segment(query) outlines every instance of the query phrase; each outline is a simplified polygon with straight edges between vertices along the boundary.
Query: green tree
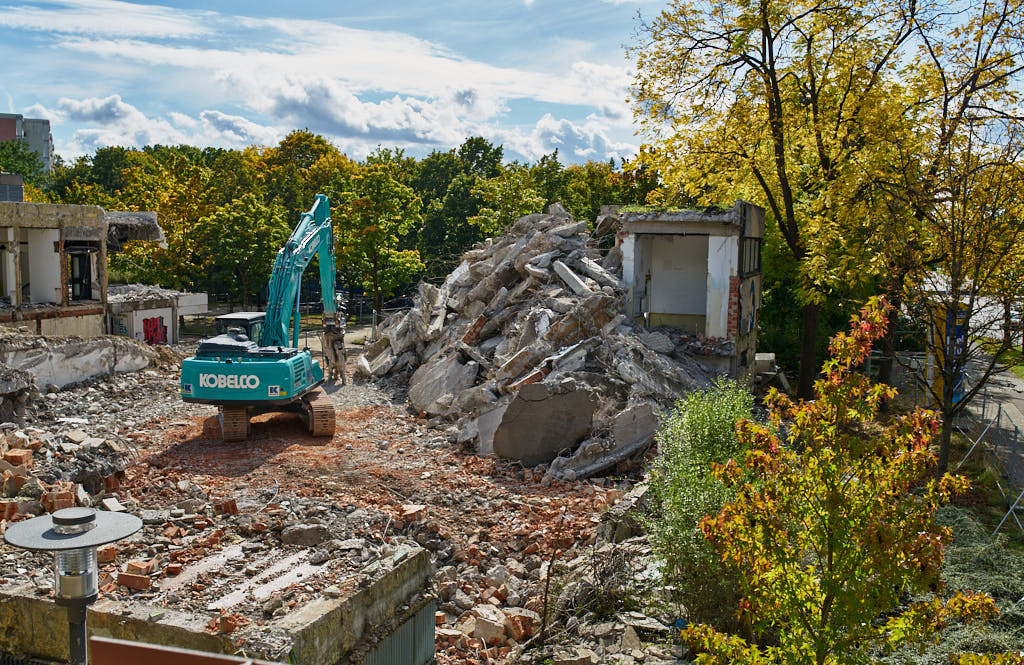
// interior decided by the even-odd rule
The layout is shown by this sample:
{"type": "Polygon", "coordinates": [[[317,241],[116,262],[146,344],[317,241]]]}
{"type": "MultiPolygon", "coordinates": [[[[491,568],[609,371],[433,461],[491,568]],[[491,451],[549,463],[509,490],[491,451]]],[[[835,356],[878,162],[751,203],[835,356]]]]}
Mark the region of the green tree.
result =
{"type": "Polygon", "coordinates": [[[551,154],[543,155],[534,166],[530,167],[530,179],[533,187],[544,200],[543,208],[555,202],[562,202],[566,197],[566,188],[569,180],[568,175],[558,158],[558,151],[556,148],[551,154]]]}
{"type": "Polygon", "coordinates": [[[544,199],[531,187],[528,169],[510,165],[500,176],[479,182],[472,193],[483,202],[478,214],[467,220],[469,224],[480,229],[485,237],[496,236],[506,231],[519,218],[524,215],[541,212],[544,204],[544,199]]]}
{"type": "Polygon", "coordinates": [[[456,155],[467,167],[470,173],[480,178],[488,179],[498,176],[500,172],[503,153],[503,147],[494,145],[482,137],[476,136],[466,139],[458,149],[456,155]]]}
{"type": "Polygon", "coordinates": [[[42,162],[38,154],[29,148],[25,141],[15,139],[0,142],[0,171],[12,173],[21,175],[25,184],[35,186],[43,185],[46,179],[46,173],[42,162]]]}
{"type": "Polygon", "coordinates": [[[226,285],[233,301],[240,301],[244,309],[249,305],[250,297],[268,283],[276,254],[289,237],[291,230],[284,207],[277,203],[266,203],[254,193],[249,193],[222,206],[209,215],[199,220],[195,230],[200,239],[205,255],[203,262],[207,274],[214,280],[226,285]]]}
{"type": "Polygon", "coordinates": [[[298,219],[300,215],[308,209],[311,203],[308,181],[308,170],[324,156],[337,153],[337,149],[323,137],[308,130],[297,130],[288,134],[277,146],[266,148],[250,148],[245,151],[245,157],[262,179],[265,186],[267,201],[276,201],[285,207],[292,219],[298,219]]]}
{"type": "Polygon", "coordinates": [[[876,300],[852,320],[850,333],[837,335],[830,344],[831,356],[815,386],[815,400],[797,403],[773,390],[766,402],[771,412],[769,427],[742,420],[737,426],[739,438],[749,448],[742,460],[716,466],[718,477],[735,488],[737,499],[726,504],[719,514],[705,518],[700,527],[726,562],[736,568],[743,597],[740,606],[758,634],[772,633],[778,642],[761,646],[703,625],[687,628],[686,635],[700,652],[699,663],[812,663],[819,665],[869,662],[875,650],[922,642],[951,620],[991,617],[995,611],[993,600],[984,594],[958,592],[945,599],[939,596],[943,545],[950,537],[950,530],[935,525],[935,509],[952,493],[966,489],[966,479],[945,476],[911,492],[910,487],[924,479],[937,462],[928,445],[939,425],[932,413],[919,409],[880,428],[874,421],[881,403],[894,395],[894,390],[853,372],[869,354],[872,343],[884,334],[887,316],[876,300]],[[917,594],[924,597],[899,610],[902,599],[917,594]]]}
{"type": "Polygon", "coordinates": [[[421,223],[421,202],[412,189],[396,179],[397,169],[394,163],[377,163],[362,167],[352,178],[352,195],[334,214],[340,238],[337,261],[359,266],[363,274],[363,289],[374,294],[377,311],[381,311],[384,296],[392,294],[397,288],[410,283],[424,267],[417,250],[404,250],[400,248],[401,239],[421,223]]]}
{"type": "MultiPolygon", "coordinates": [[[[1024,13],[1023,0],[1009,0],[1000,4],[969,2],[953,14],[914,18],[914,39],[918,49],[902,73],[907,92],[896,99],[903,107],[884,135],[889,179],[879,181],[889,207],[911,222],[885,240],[896,248],[913,242],[905,269],[886,271],[899,276],[907,309],[922,327],[944,326],[947,317],[957,310],[966,343],[946,345],[943,333],[929,336],[926,343],[940,382],[933,382],[918,371],[918,383],[931,396],[944,421],[940,438],[939,471],[947,469],[954,418],[981,392],[996,369],[995,356],[988,357],[969,341],[978,336],[999,337],[1002,315],[983,305],[1006,290],[1006,273],[1014,267],[1024,236],[1024,110],[1019,89],[1024,68],[1024,38],[1019,19],[1024,13]],[[960,382],[966,371],[972,373],[969,381],[960,382]]],[[[1009,339],[1003,338],[1001,348],[992,349],[996,354],[1009,347],[1009,339]]]]}
{"type": "Polygon", "coordinates": [[[777,232],[796,261],[801,304],[800,396],[812,394],[818,321],[821,306],[834,286],[869,281],[879,270],[877,257],[857,246],[871,236],[862,230],[873,218],[853,206],[873,146],[872,136],[891,122],[892,75],[910,37],[918,4],[898,5],[897,0],[840,3],[726,0],[708,5],[676,0],[652,22],[641,27],[646,40],[629,50],[637,65],[633,102],[636,116],[652,143],[638,157],[658,170],[668,191],[727,204],[740,195],[765,206],[777,232]]]}

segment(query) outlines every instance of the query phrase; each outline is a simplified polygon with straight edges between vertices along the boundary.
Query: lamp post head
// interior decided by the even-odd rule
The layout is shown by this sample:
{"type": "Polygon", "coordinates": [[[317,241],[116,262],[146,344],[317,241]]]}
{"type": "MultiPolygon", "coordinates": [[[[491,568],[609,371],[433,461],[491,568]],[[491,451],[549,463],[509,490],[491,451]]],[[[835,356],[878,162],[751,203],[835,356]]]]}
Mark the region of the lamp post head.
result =
{"type": "Polygon", "coordinates": [[[142,522],[138,517],[124,513],[98,512],[91,508],[68,508],[9,526],[4,536],[7,543],[11,546],[32,551],[55,553],[56,598],[58,603],[65,601],[76,601],[93,602],[97,594],[97,575],[96,548],[132,535],[141,528],[142,522]]]}

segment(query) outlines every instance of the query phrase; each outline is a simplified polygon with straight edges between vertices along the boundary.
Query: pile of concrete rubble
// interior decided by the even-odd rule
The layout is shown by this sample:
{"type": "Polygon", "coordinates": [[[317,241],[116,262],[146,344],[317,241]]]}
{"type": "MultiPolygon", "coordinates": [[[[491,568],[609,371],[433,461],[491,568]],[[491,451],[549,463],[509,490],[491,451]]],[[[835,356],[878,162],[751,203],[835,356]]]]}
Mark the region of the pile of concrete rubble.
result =
{"type": "MultiPolygon", "coordinates": [[[[65,389],[53,383],[40,386],[36,372],[17,369],[0,362],[0,531],[4,520],[21,519],[74,505],[110,508],[105,501],[118,498],[120,480],[133,455],[129,439],[133,428],[155,418],[182,414],[182,406],[177,400],[177,373],[148,370],[136,373],[106,374],[85,384],[65,389]],[[139,400],[140,395],[149,396],[152,400],[139,400]]],[[[24,341],[15,347],[40,353],[53,350],[45,345],[34,347],[24,341]]],[[[116,338],[95,338],[81,343],[92,342],[105,350],[116,338]]],[[[0,339],[0,350],[12,351],[9,335],[0,339]]],[[[57,338],[68,342],[79,338],[57,338]]]]}
{"type": "Polygon", "coordinates": [[[172,300],[185,292],[164,288],[156,285],[136,284],[110,284],[108,288],[108,301],[112,303],[160,301],[172,300]]]}
{"type": "Polygon", "coordinates": [[[409,381],[409,403],[423,414],[453,422],[457,443],[475,447],[480,454],[516,459],[528,466],[551,462],[550,474],[569,480],[598,473],[647,448],[657,428],[658,414],[685,392],[708,385],[710,377],[692,357],[685,338],[635,327],[622,311],[621,253],[616,247],[603,254],[588,232],[587,221],[575,221],[558,203],[545,212],[520,218],[505,236],[488,240],[468,252],[439,288],[422,282],[413,307],[384,321],[378,341],[368,346],[358,361],[357,374],[379,377],[415,369],[409,381]]]}

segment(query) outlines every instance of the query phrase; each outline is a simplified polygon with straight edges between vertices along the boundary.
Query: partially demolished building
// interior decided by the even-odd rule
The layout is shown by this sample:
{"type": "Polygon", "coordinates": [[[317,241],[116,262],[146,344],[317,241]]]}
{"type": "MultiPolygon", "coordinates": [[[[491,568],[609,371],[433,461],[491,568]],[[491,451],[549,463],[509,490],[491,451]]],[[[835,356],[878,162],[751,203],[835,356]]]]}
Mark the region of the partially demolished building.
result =
{"type": "Polygon", "coordinates": [[[763,209],[739,201],[732,210],[613,214],[597,219],[596,228],[614,230],[615,246],[604,252],[588,231],[587,221],[576,221],[559,205],[519,219],[507,233],[465,253],[461,263],[439,287],[421,283],[414,307],[384,322],[380,338],[359,359],[357,373],[374,377],[413,370],[409,383],[409,404],[428,416],[452,423],[452,437],[483,454],[515,459],[528,466],[550,462],[549,472],[566,480],[598,473],[646,449],[657,429],[659,412],[670,407],[682,393],[708,385],[715,375],[747,376],[756,346],[756,313],[760,298],[760,239],[763,235],[763,209]]]}
{"type": "Polygon", "coordinates": [[[127,240],[164,241],[155,212],[111,212],[97,206],[31,203],[23,201],[20,177],[5,173],[0,183],[5,189],[0,204],[0,324],[26,328],[40,336],[73,335],[91,337],[106,334],[119,334],[152,344],[177,342],[177,316],[207,311],[206,294],[189,294],[156,288],[132,287],[115,288],[116,294],[108,300],[107,250],[118,251],[127,240]]]}

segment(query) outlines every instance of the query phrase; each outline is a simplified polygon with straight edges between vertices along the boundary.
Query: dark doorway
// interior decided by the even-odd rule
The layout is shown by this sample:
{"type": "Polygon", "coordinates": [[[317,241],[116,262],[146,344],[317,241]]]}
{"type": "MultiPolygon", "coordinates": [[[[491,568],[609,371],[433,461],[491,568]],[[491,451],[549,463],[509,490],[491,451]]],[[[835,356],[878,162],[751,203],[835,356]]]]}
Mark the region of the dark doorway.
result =
{"type": "Polygon", "coordinates": [[[69,254],[69,281],[70,297],[72,301],[81,300],[88,300],[92,298],[91,268],[90,254],[86,253],[69,254]]]}

